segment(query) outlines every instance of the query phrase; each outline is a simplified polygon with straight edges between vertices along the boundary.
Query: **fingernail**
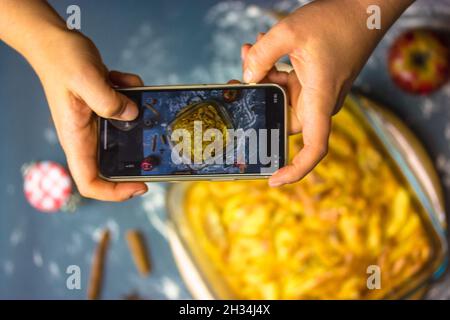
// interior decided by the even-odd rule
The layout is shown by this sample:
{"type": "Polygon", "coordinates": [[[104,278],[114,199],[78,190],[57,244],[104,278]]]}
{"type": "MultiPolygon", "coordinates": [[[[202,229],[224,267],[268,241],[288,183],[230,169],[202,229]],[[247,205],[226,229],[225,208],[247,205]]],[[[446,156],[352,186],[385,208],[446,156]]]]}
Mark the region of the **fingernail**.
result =
{"type": "Polygon", "coordinates": [[[138,115],[138,110],[135,104],[131,103],[127,103],[126,107],[121,116],[122,119],[128,121],[135,120],[138,115]]]}
{"type": "Polygon", "coordinates": [[[244,82],[248,83],[252,82],[253,74],[251,70],[250,69],[246,69],[243,76],[244,82]]]}
{"type": "Polygon", "coordinates": [[[271,180],[270,179],[268,183],[270,187],[278,187],[282,185],[283,184],[279,181],[274,180],[276,181],[274,181],[271,180]]]}
{"type": "Polygon", "coordinates": [[[136,191],[132,196],[133,198],[136,197],[144,195],[147,191],[148,190],[138,190],[140,191],[136,191]]]}

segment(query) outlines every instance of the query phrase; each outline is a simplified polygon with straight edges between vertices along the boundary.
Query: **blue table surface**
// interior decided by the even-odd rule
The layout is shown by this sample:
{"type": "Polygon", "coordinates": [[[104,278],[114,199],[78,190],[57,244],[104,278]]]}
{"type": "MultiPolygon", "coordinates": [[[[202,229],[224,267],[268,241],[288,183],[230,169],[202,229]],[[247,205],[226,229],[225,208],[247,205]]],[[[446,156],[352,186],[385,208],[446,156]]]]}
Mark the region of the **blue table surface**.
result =
{"type": "MultiPolygon", "coordinates": [[[[0,42],[0,107],[3,112],[0,118],[2,156],[0,164],[0,299],[76,299],[85,298],[92,256],[100,230],[107,227],[112,231],[112,239],[107,255],[103,299],[118,299],[135,292],[144,298],[155,299],[192,298],[176,268],[167,240],[164,226],[166,215],[164,200],[166,185],[152,183],[148,195],[121,204],[86,200],[75,213],[42,214],[31,208],[24,198],[21,166],[35,160],[52,160],[65,164],[65,157],[58,143],[42,88],[34,72],[24,59],[4,44],[0,42]],[[139,276],[131,259],[124,237],[125,231],[135,227],[144,233],[151,254],[152,272],[148,279],[139,276]],[[77,265],[81,268],[82,290],[67,290],[66,285],[66,268],[70,265],[77,265]]],[[[61,0],[51,2],[63,17],[68,5],[75,4],[80,6],[82,14],[82,31],[96,43],[108,67],[141,75],[147,85],[185,83],[222,83],[232,78],[241,78],[240,45],[245,42],[252,42],[258,32],[266,30],[275,20],[259,8],[293,9],[298,1],[219,1],[211,0],[181,1],[113,1],[61,0]]],[[[388,33],[355,83],[363,92],[388,106],[406,122],[424,144],[438,168],[446,196],[450,189],[450,85],[429,97],[416,97],[405,94],[393,85],[387,73],[385,58],[387,46],[403,27],[400,22],[388,33]]],[[[433,287],[430,297],[450,297],[447,287],[450,281],[448,276],[433,287]]]]}

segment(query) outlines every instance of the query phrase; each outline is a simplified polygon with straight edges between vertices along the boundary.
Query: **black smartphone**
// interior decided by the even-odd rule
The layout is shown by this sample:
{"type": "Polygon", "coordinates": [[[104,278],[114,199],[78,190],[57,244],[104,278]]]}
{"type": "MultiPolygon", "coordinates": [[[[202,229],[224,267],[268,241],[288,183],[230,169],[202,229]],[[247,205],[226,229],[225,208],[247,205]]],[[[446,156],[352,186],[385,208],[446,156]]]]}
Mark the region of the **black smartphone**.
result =
{"type": "Polygon", "coordinates": [[[285,164],[287,155],[287,127],[286,123],[287,111],[286,95],[282,87],[274,84],[229,84],[225,85],[202,85],[126,88],[119,91],[135,101],[139,108],[139,115],[134,121],[122,121],[99,118],[99,130],[98,157],[100,176],[109,181],[169,181],[192,180],[228,180],[266,178],[285,164]]]}

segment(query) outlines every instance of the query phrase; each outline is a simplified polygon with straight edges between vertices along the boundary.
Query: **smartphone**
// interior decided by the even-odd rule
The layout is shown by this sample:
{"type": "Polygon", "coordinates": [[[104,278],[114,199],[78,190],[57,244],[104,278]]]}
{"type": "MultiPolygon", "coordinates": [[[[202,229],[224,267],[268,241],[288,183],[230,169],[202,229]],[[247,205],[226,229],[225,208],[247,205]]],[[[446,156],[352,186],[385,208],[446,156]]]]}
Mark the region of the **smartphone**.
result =
{"type": "Polygon", "coordinates": [[[98,166],[101,178],[111,181],[175,181],[198,180],[227,180],[267,178],[279,168],[285,165],[287,154],[287,111],[286,94],[281,86],[273,84],[228,84],[226,85],[201,85],[146,87],[119,89],[120,92],[136,102],[139,108],[139,115],[134,121],[122,121],[99,118],[98,166]]]}

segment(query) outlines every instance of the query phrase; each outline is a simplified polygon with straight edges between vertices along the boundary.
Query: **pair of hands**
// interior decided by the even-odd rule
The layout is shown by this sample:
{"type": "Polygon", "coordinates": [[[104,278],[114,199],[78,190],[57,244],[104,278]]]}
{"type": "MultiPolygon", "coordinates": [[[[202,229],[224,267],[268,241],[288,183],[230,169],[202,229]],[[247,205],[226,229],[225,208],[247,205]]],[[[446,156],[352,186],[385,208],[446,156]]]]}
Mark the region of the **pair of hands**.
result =
{"type": "MultiPolygon", "coordinates": [[[[380,32],[372,33],[365,27],[366,9],[362,4],[365,0],[320,0],[304,6],[282,20],[266,34],[260,34],[255,44],[245,44],[242,48],[244,82],[268,81],[279,84],[287,89],[291,106],[290,133],[303,132],[304,147],[289,165],[277,171],[269,180],[271,187],[299,181],[326,155],[332,115],[339,109],[353,81],[381,37],[380,32]],[[276,71],[274,64],[284,55],[289,55],[294,71],[289,73],[276,71]],[[342,2],[347,2],[347,7],[343,10],[342,2]]],[[[91,41],[79,33],[60,29],[46,43],[42,54],[29,60],[40,77],[48,100],[58,136],[67,158],[70,170],[81,194],[86,197],[109,201],[122,201],[148,192],[145,183],[115,183],[104,181],[98,177],[97,156],[97,116],[122,120],[133,120],[138,114],[138,109],[134,102],[114,90],[112,86],[143,86],[142,80],[136,75],[107,70],[102,61],[99,52],[91,41]]],[[[400,8],[392,4],[391,17],[395,17],[400,8]]]]}

